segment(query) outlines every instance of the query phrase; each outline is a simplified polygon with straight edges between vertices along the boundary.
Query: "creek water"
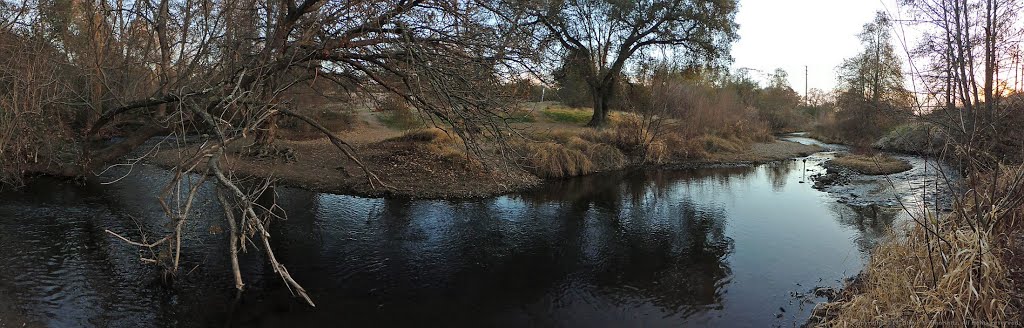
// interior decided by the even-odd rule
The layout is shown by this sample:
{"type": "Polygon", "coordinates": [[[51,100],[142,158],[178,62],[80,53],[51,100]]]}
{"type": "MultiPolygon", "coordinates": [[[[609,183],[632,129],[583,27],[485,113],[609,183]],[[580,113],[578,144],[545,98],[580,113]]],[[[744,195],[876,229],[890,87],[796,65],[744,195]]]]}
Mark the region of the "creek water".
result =
{"type": "Polygon", "coordinates": [[[230,275],[223,217],[210,188],[201,189],[195,217],[187,223],[180,273],[169,284],[155,267],[140,262],[140,256],[152,256],[103,232],[107,229],[138,240],[142,230],[155,237],[169,228],[155,199],[170,175],[165,171],[141,165],[123,180],[107,185],[37,178],[20,190],[0,193],[0,312],[8,323],[57,327],[246,326],[492,326],[637,327],[718,326],[752,327],[797,325],[805,321],[815,303],[825,301],[811,292],[817,286],[837,287],[862,269],[869,250],[899,214],[899,210],[882,208],[870,211],[837,202],[836,196],[813,189],[808,176],[823,169],[814,161],[793,160],[755,166],[621,172],[549,182],[531,191],[480,200],[456,201],[377,199],[277,188],[277,202],[289,217],[271,225],[277,255],[318,304],[314,309],[293,296],[255,250],[241,257],[247,291],[237,297],[230,275]]]}

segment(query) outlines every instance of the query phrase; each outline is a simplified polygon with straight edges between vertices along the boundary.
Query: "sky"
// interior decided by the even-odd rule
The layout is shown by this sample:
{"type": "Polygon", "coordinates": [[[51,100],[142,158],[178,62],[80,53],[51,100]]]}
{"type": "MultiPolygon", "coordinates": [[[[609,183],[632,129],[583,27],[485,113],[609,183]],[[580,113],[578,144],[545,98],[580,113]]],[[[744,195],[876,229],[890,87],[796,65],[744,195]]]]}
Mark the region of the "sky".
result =
{"type": "MultiPolygon", "coordinates": [[[[805,64],[809,70],[809,87],[830,91],[836,86],[836,68],[846,58],[852,57],[860,51],[860,44],[856,36],[865,24],[873,19],[876,11],[888,9],[893,15],[897,15],[897,8],[894,0],[739,0],[740,7],[736,19],[740,27],[739,32],[740,40],[732,45],[733,69],[746,68],[756,69],[765,73],[750,72],[753,78],[766,82],[767,74],[778,68],[784,68],[789,74],[790,85],[800,94],[804,93],[805,64]]],[[[897,52],[902,52],[902,47],[896,44],[897,52]]]]}

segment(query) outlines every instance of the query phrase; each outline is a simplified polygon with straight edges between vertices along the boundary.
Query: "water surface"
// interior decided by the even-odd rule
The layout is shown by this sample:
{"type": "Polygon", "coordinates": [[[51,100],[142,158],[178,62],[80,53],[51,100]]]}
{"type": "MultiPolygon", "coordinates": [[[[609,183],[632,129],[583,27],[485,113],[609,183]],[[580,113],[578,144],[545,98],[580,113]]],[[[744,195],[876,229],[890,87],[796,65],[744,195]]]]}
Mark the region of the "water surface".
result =
{"type": "Polygon", "coordinates": [[[494,326],[637,327],[720,326],[753,327],[801,324],[819,298],[807,295],[815,286],[841,286],[842,280],[861,271],[867,252],[898,213],[887,209],[869,211],[839,203],[830,194],[814,190],[806,177],[822,169],[815,162],[789,161],[757,166],[668,171],[658,170],[605,174],[552,182],[529,192],[481,200],[461,201],[394,200],[355,197],[277,188],[277,201],[290,217],[271,226],[278,256],[318,303],[313,309],[293,297],[255,251],[241,258],[248,290],[237,300],[229,273],[222,215],[208,189],[202,190],[197,218],[185,225],[188,231],[181,273],[168,285],[156,267],[140,264],[139,256],[158,256],[125,244],[103,232],[105,228],[138,239],[142,230],[156,236],[167,228],[155,199],[168,176],[159,169],[138,166],[132,175],[113,185],[77,184],[39,178],[22,191],[0,193],[0,301],[0,308],[14,308],[21,318],[52,327],[109,326],[321,326],[494,326]]]}

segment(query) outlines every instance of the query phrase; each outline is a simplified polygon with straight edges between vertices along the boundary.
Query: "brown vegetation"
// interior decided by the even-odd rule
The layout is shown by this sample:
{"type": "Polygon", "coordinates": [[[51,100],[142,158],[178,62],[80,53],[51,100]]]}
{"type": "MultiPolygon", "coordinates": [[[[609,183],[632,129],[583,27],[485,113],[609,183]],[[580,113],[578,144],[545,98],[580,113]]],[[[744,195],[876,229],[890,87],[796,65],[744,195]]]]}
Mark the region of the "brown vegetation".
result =
{"type": "MultiPolygon", "coordinates": [[[[965,192],[954,199],[952,213],[942,214],[928,208],[908,209],[912,222],[876,250],[861,280],[850,287],[844,297],[815,311],[821,320],[814,319],[819,326],[840,327],[874,325],[893,325],[919,327],[946,326],[1020,326],[1024,304],[1021,243],[1024,237],[1020,222],[1024,211],[1024,170],[1019,159],[1024,158],[1019,131],[1021,109],[1020,90],[1009,90],[995,81],[1017,56],[1019,49],[1015,38],[1021,33],[1017,19],[1020,3],[1015,0],[976,0],[964,1],[916,0],[907,2],[915,22],[928,28],[915,55],[925,58],[928,64],[918,76],[931,98],[919,110],[926,114],[919,118],[939,127],[946,143],[942,155],[965,175],[964,181],[958,183],[965,192]]],[[[931,144],[930,127],[923,127],[914,139],[931,144]]]]}
{"type": "Polygon", "coordinates": [[[909,170],[913,167],[909,162],[883,154],[879,153],[872,155],[844,154],[830,161],[830,163],[849,169],[862,174],[871,175],[884,175],[893,174],[909,170]]]}
{"type": "Polygon", "coordinates": [[[1021,248],[1019,231],[1024,212],[1022,205],[1024,198],[1024,167],[1003,167],[976,183],[993,187],[992,193],[973,193],[957,202],[957,208],[951,213],[938,217],[932,213],[914,219],[909,225],[897,230],[890,240],[882,244],[873,252],[868,267],[856,283],[850,286],[839,300],[817,308],[811,321],[823,326],[838,327],[894,325],[917,327],[948,326],[1017,326],[1021,324],[1021,287],[1016,285],[1022,277],[1019,269],[1024,258],[1017,253],[1021,248]]]}

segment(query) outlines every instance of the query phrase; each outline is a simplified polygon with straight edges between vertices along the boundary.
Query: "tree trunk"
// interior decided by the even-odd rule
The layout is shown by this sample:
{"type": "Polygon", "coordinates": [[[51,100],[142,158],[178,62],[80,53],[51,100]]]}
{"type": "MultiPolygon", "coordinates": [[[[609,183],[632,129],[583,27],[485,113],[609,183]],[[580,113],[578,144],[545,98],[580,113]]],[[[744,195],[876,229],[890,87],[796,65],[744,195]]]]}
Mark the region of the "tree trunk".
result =
{"type": "Polygon", "coordinates": [[[607,122],[607,117],[609,113],[609,103],[611,99],[611,95],[610,88],[600,87],[596,88],[592,88],[594,102],[593,107],[594,112],[590,121],[586,126],[593,127],[603,127],[607,122]]]}

